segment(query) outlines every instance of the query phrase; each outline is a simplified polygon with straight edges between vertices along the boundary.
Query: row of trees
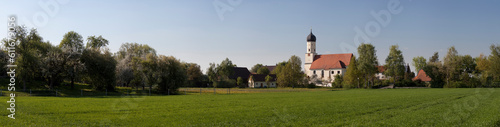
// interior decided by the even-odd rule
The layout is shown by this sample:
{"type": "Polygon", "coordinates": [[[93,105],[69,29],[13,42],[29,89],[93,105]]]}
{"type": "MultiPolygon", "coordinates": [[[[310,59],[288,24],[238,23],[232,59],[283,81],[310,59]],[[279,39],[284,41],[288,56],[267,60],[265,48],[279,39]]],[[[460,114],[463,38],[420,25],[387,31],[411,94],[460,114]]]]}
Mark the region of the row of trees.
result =
{"type": "Polygon", "coordinates": [[[461,88],[466,87],[470,88],[477,87],[500,87],[500,63],[500,46],[491,45],[490,47],[491,53],[488,57],[482,54],[479,56],[474,58],[469,55],[459,55],[457,50],[453,46],[449,48],[447,53],[443,61],[439,61],[439,56],[436,51],[433,56],[429,58],[428,62],[424,57],[420,56],[413,58],[413,64],[417,70],[423,69],[427,75],[431,78],[431,87],[435,87],[440,88],[444,87],[451,88],[461,88]]]}
{"type": "Polygon", "coordinates": [[[379,87],[385,85],[389,83],[398,84],[406,84],[410,82],[412,77],[414,77],[413,73],[409,72],[405,66],[404,58],[401,51],[398,45],[391,45],[389,54],[385,60],[386,65],[383,65],[385,69],[384,73],[389,79],[385,81],[381,81],[376,78],[374,74],[379,73],[378,68],[379,64],[377,59],[375,47],[371,44],[361,44],[358,48],[359,59],[354,56],[351,58],[350,63],[344,76],[337,75],[333,87],[356,88],[366,88],[379,87]]]}
{"type": "MultiPolygon", "coordinates": [[[[2,42],[6,48],[8,43],[14,42],[17,44],[16,49],[17,56],[15,60],[14,64],[18,65],[17,70],[17,83],[22,84],[22,89],[25,90],[29,87],[34,88],[46,87],[50,89],[53,89],[63,83],[63,80],[68,80],[71,88],[74,88],[75,81],[83,81],[88,82],[96,89],[106,89],[113,90],[112,84],[114,84],[115,74],[109,72],[114,72],[116,63],[113,58],[111,53],[105,48],[108,42],[105,38],[92,36],[87,38],[87,45],[82,44],[84,41],[82,36],[75,32],[71,31],[65,34],[59,45],[53,45],[47,41],[43,41],[43,39],[38,33],[36,29],[27,30],[25,27],[17,27],[14,32],[14,36],[9,40],[4,38],[2,42]]],[[[8,57],[2,57],[2,65],[7,64],[8,57]]],[[[0,53],[4,54],[7,52],[3,51],[0,53]]],[[[4,65],[2,70],[6,70],[4,65]]]]}
{"type": "Polygon", "coordinates": [[[201,85],[204,78],[199,65],[192,63],[185,63],[171,56],[157,55],[155,50],[147,45],[132,43],[126,43],[122,45],[117,53],[111,53],[107,47],[109,41],[101,36],[90,36],[86,38],[87,42],[84,46],[84,40],[82,36],[76,32],[72,31],[65,34],[61,42],[57,45],[53,45],[47,41],[43,41],[43,39],[38,33],[36,29],[32,29],[29,31],[23,27],[17,27],[11,40],[3,39],[4,51],[0,52],[0,65],[5,69],[1,69],[5,73],[8,60],[5,49],[11,41],[17,44],[16,51],[17,55],[14,64],[18,65],[16,73],[18,78],[17,83],[22,85],[22,89],[33,88],[44,88],[53,89],[66,84],[73,90],[76,82],[88,83],[93,88],[97,90],[114,90],[117,83],[120,86],[129,86],[137,89],[142,86],[143,90],[147,85],[150,90],[154,89],[161,93],[174,92],[182,85],[201,85]]]}

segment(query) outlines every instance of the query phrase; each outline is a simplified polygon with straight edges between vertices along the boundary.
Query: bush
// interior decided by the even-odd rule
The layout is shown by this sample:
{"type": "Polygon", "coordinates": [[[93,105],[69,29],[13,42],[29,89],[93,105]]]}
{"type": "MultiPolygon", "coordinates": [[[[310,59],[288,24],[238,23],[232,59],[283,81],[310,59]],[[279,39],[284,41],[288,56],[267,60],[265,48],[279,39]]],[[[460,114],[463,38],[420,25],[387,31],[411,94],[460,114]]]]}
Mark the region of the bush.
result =
{"type": "Polygon", "coordinates": [[[452,81],[450,82],[445,85],[444,84],[444,88],[466,88],[467,86],[467,84],[461,81],[452,81]]]}
{"type": "Polygon", "coordinates": [[[387,86],[389,86],[390,82],[389,80],[375,80],[374,82],[374,86],[371,88],[379,88],[387,86]]]}
{"type": "Polygon", "coordinates": [[[417,84],[418,83],[416,83],[411,80],[407,79],[408,80],[397,81],[394,86],[397,87],[418,87],[417,84]]]}
{"type": "Polygon", "coordinates": [[[213,86],[217,88],[231,88],[236,87],[236,80],[232,79],[225,79],[227,80],[223,80],[218,82],[214,82],[213,86]]]}
{"type": "Polygon", "coordinates": [[[313,83],[309,83],[307,86],[307,88],[316,88],[316,85],[313,83]]]}

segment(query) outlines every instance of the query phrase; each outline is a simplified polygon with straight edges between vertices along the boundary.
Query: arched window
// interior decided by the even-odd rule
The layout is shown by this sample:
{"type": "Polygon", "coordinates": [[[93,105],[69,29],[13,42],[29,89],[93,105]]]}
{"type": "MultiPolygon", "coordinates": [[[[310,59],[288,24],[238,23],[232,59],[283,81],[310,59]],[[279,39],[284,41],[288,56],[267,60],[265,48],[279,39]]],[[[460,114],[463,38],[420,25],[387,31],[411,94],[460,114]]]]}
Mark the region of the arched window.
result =
{"type": "Polygon", "coordinates": [[[314,69],[313,74],[316,74],[316,71],[314,69]]]}

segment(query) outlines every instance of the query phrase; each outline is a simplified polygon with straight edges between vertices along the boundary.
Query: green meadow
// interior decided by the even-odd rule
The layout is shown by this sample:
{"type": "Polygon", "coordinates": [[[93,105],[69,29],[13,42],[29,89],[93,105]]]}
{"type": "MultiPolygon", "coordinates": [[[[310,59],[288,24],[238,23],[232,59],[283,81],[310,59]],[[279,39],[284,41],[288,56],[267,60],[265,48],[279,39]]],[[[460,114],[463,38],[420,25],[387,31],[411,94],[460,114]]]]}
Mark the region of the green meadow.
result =
{"type": "Polygon", "coordinates": [[[5,96],[0,97],[2,110],[0,120],[1,126],[500,126],[500,89],[478,88],[462,89],[401,89],[341,90],[319,91],[249,93],[227,94],[218,94],[155,96],[115,96],[73,97],[32,97],[26,96],[16,97],[16,111],[15,120],[7,117],[10,112],[6,110],[9,98],[5,96]]]}

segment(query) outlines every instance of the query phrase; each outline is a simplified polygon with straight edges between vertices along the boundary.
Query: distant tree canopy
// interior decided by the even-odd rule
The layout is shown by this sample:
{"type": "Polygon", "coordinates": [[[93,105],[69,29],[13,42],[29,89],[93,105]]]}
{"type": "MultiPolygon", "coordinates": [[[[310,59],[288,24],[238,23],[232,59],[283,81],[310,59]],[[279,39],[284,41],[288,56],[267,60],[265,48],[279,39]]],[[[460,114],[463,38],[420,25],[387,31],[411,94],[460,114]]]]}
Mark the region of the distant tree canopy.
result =
{"type": "MultiPolygon", "coordinates": [[[[158,56],[155,50],[147,45],[132,43],[124,43],[116,54],[111,53],[107,47],[109,41],[101,36],[91,36],[87,37],[87,43],[84,45],[82,36],[75,31],[71,31],[63,35],[63,38],[59,45],[55,46],[48,42],[44,41],[35,29],[28,30],[24,27],[17,26],[12,39],[3,39],[2,42],[6,48],[12,43],[17,45],[16,50],[17,55],[13,64],[18,65],[17,72],[18,81],[23,85],[23,89],[30,88],[43,88],[54,89],[61,86],[66,80],[73,89],[75,82],[85,82],[97,90],[114,90],[116,84],[124,86],[140,87],[149,86],[151,90],[155,86],[159,93],[176,92],[177,88],[186,83],[187,80],[194,82],[200,81],[203,77],[199,65],[191,63],[184,63],[173,57],[158,56]],[[44,81],[44,85],[39,83],[44,81]]],[[[5,59],[0,59],[0,66],[4,66],[2,71],[5,72],[5,67],[8,63],[7,56],[4,49],[0,56],[5,59]]]]}
{"type": "Polygon", "coordinates": [[[361,88],[361,87],[359,83],[359,78],[362,77],[359,71],[358,70],[356,57],[354,56],[353,56],[350,61],[350,63],[348,67],[346,69],[347,72],[346,73],[344,77],[343,75],[343,88],[361,88]]]}
{"type": "Polygon", "coordinates": [[[261,67],[257,70],[257,74],[262,74],[266,75],[270,74],[270,72],[268,68],[266,67],[261,67]]]}
{"type": "Polygon", "coordinates": [[[298,56],[292,55],[289,60],[285,62],[278,63],[276,67],[271,74],[276,74],[277,76],[277,83],[279,87],[300,87],[306,85],[304,84],[303,83],[304,77],[301,66],[302,62],[298,56]]]}
{"type": "Polygon", "coordinates": [[[385,61],[386,63],[385,67],[386,69],[384,72],[385,75],[388,76],[395,78],[395,80],[399,80],[403,79],[405,72],[405,64],[403,56],[401,50],[399,50],[399,46],[395,45],[392,45],[390,49],[389,55],[387,57],[385,61]]]}
{"type": "Polygon", "coordinates": [[[259,69],[264,66],[261,64],[257,64],[253,66],[250,70],[250,72],[255,73],[257,73],[258,69],[259,69]]]}
{"type": "Polygon", "coordinates": [[[358,47],[358,51],[359,57],[357,60],[358,63],[357,64],[358,70],[362,76],[363,77],[359,79],[363,79],[366,80],[362,83],[365,84],[365,88],[369,88],[371,83],[372,84],[373,84],[374,76],[377,71],[378,61],[377,57],[375,51],[376,53],[375,47],[371,44],[362,44],[358,47]]]}
{"type": "Polygon", "coordinates": [[[418,56],[413,58],[413,62],[412,65],[415,66],[415,72],[417,72],[422,69],[427,65],[426,59],[425,58],[421,56],[418,56]]]}
{"type": "Polygon", "coordinates": [[[210,65],[206,72],[208,76],[210,81],[212,82],[214,87],[235,87],[236,85],[236,81],[231,81],[233,80],[229,79],[229,76],[234,74],[234,67],[236,67],[236,65],[232,63],[232,61],[227,58],[220,63],[221,64],[210,63],[210,65]]]}

